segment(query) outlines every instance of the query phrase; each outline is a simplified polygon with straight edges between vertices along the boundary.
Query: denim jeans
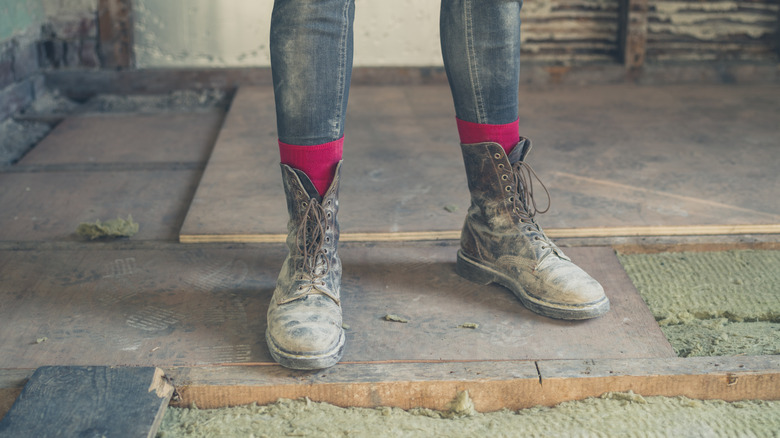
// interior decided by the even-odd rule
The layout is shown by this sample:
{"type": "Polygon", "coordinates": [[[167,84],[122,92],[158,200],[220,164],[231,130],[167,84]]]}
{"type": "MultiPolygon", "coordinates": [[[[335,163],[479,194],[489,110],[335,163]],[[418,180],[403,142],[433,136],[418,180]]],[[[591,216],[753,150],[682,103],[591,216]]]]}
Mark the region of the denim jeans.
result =
{"type": "MultiPolygon", "coordinates": [[[[270,48],[279,140],[285,143],[297,145],[314,145],[337,140],[343,136],[352,65],[353,40],[354,0],[275,0],[272,14],[270,48]]],[[[517,120],[520,46],[520,11],[523,0],[442,0],[440,20],[441,47],[446,71],[452,93],[456,115],[459,119],[473,123],[504,124],[517,120]]]]}

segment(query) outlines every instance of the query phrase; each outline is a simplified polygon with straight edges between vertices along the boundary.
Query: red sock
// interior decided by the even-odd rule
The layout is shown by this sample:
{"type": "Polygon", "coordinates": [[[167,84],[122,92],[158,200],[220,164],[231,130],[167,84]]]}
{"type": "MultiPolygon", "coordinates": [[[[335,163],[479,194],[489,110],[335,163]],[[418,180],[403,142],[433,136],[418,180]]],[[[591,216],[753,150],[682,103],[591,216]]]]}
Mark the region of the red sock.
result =
{"type": "Polygon", "coordinates": [[[323,144],[307,146],[291,145],[279,141],[280,157],[282,163],[304,172],[310,179],[322,197],[333,182],[336,166],[342,157],[343,149],[343,137],[337,140],[323,144]]]}
{"type": "Polygon", "coordinates": [[[508,154],[519,141],[519,119],[513,122],[506,124],[495,125],[489,124],[481,124],[464,121],[456,118],[461,144],[471,144],[487,142],[492,142],[500,144],[508,154]]]}

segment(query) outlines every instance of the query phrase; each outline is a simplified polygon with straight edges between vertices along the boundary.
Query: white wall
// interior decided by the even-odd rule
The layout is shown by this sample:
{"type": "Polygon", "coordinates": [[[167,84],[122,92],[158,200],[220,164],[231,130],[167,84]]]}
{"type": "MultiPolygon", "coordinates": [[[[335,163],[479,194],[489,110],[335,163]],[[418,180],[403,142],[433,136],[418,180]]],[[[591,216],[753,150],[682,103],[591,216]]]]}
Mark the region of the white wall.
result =
{"type": "MultiPolygon", "coordinates": [[[[134,0],[135,26],[135,54],[138,68],[166,67],[244,67],[269,65],[268,34],[273,0],[134,0]]],[[[438,34],[439,0],[356,0],[355,41],[355,66],[436,66],[442,64],[438,34]]]]}

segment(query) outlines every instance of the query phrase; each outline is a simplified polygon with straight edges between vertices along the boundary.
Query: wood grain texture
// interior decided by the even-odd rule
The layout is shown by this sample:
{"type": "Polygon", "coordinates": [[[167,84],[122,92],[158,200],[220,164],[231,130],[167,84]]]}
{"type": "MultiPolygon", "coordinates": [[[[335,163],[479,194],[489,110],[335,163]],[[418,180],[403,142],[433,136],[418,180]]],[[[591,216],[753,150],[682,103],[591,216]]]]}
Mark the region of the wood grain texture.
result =
{"type": "Polygon", "coordinates": [[[0,206],[0,241],[80,241],[75,232],[81,222],[93,223],[99,219],[103,221],[130,215],[141,225],[133,240],[162,240],[175,241],[185,213],[197,185],[201,173],[200,169],[100,171],[71,171],[0,173],[0,206]]]}
{"type": "Polygon", "coordinates": [[[19,166],[86,163],[92,164],[131,163],[204,163],[208,160],[223,118],[223,111],[214,110],[209,112],[191,113],[166,113],[150,115],[122,114],[108,114],[67,118],[60,124],[19,162],[19,166]]]}
{"type": "Polygon", "coordinates": [[[620,10],[619,37],[620,57],[627,69],[632,70],[639,70],[644,64],[646,54],[647,32],[647,24],[648,0],[620,0],[620,10]]]}
{"type": "Polygon", "coordinates": [[[543,0],[525,3],[521,11],[522,27],[522,60],[564,63],[610,62],[617,58],[618,0],[608,0],[596,2],[585,0],[543,0]]]}
{"type": "MultiPolygon", "coordinates": [[[[121,249],[83,247],[77,250],[0,250],[0,345],[0,368],[33,368],[47,364],[84,365],[183,366],[250,363],[273,364],[264,339],[267,307],[287,248],[281,244],[252,247],[186,246],[170,244],[159,248],[121,249]]],[[[344,362],[491,360],[672,357],[674,353],[610,248],[567,248],[566,253],[603,284],[612,304],[612,310],[602,318],[580,322],[557,321],[539,316],[525,309],[509,290],[496,286],[481,286],[460,278],[453,270],[458,246],[452,242],[383,244],[343,243],[340,250],[343,265],[342,298],[347,340],[344,362]],[[385,314],[399,315],[410,321],[404,325],[383,320],[385,314]],[[476,329],[458,328],[465,323],[480,324],[476,329]]]]}
{"type": "Polygon", "coordinates": [[[647,43],[647,57],[651,62],[698,61],[777,61],[778,57],[776,49],[777,21],[779,5],[773,0],[745,0],[730,2],[706,2],[670,0],[649,0],[647,43]]]}
{"type": "Polygon", "coordinates": [[[63,437],[86,436],[136,437],[154,437],[173,392],[173,387],[164,379],[162,370],[155,368],[69,367],[42,367],[37,370],[27,383],[14,404],[0,423],[0,436],[14,437],[29,436],[63,437]]]}
{"type": "Polygon", "coordinates": [[[418,407],[444,410],[459,391],[468,390],[477,410],[483,412],[505,409],[515,410],[539,405],[552,406],[561,402],[599,396],[607,392],[630,390],[645,396],[685,396],[698,399],[716,399],[732,401],[751,399],[780,400],[780,360],[775,356],[753,357],[681,358],[614,360],[478,361],[439,363],[385,363],[367,364],[343,363],[321,372],[293,372],[278,366],[266,367],[249,366],[231,367],[175,368],[168,371],[175,380],[181,397],[178,406],[188,406],[193,403],[203,409],[254,403],[263,404],[275,402],[280,398],[294,398],[305,397],[342,406],[358,406],[365,407],[392,406],[408,409],[418,407]]]}
{"type": "Polygon", "coordinates": [[[132,0],[97,0],[97,12],[99,35],[99,54],[102,67],[108,69],[127,69],[134,66],[134,53],[133,48],[134,34],[132,4],[132,0]]]}
{"type": "MultiPolygon", "coordinates": [[[[780,190],[774,171],[780,164],[772,146],[779,131],[772,115],[780,109],[780,87],[656,87],[612,86],[545,90],[524,87],[521,98],[521,132],[536,142],[529,160],[551,192],[552,210],[537,219],[552,237],[637,236],[777,233],[780,222],[780,204],[767,202],[780,190]]],[[[419,86],[415,87],[354,87],[351,97],[342,177],[340,221],[343,241],[457,239],[469,200],[447,87],[419,86]]],[[[278,164],[271,88],[241,88],[233,105],[179,235],[181,242],[279,242],[285,238],[287,216],[278,164]]]]}

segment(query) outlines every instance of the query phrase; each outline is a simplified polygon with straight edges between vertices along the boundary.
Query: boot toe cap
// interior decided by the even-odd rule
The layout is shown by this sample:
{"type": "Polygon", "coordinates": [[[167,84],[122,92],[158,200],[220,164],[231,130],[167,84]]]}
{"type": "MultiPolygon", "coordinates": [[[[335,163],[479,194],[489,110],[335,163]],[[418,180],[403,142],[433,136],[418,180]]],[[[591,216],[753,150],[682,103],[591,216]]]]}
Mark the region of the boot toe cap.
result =
{"type": "Polygon", "coordinates": [[[277,306],[272,303],[268,315],[268,338],[280,352],[292,355],[310,355],[327,354],[343,344],[343,332],[340,307],[327,297],[316,295],[311,295],[303,299],[277,306]]]}

